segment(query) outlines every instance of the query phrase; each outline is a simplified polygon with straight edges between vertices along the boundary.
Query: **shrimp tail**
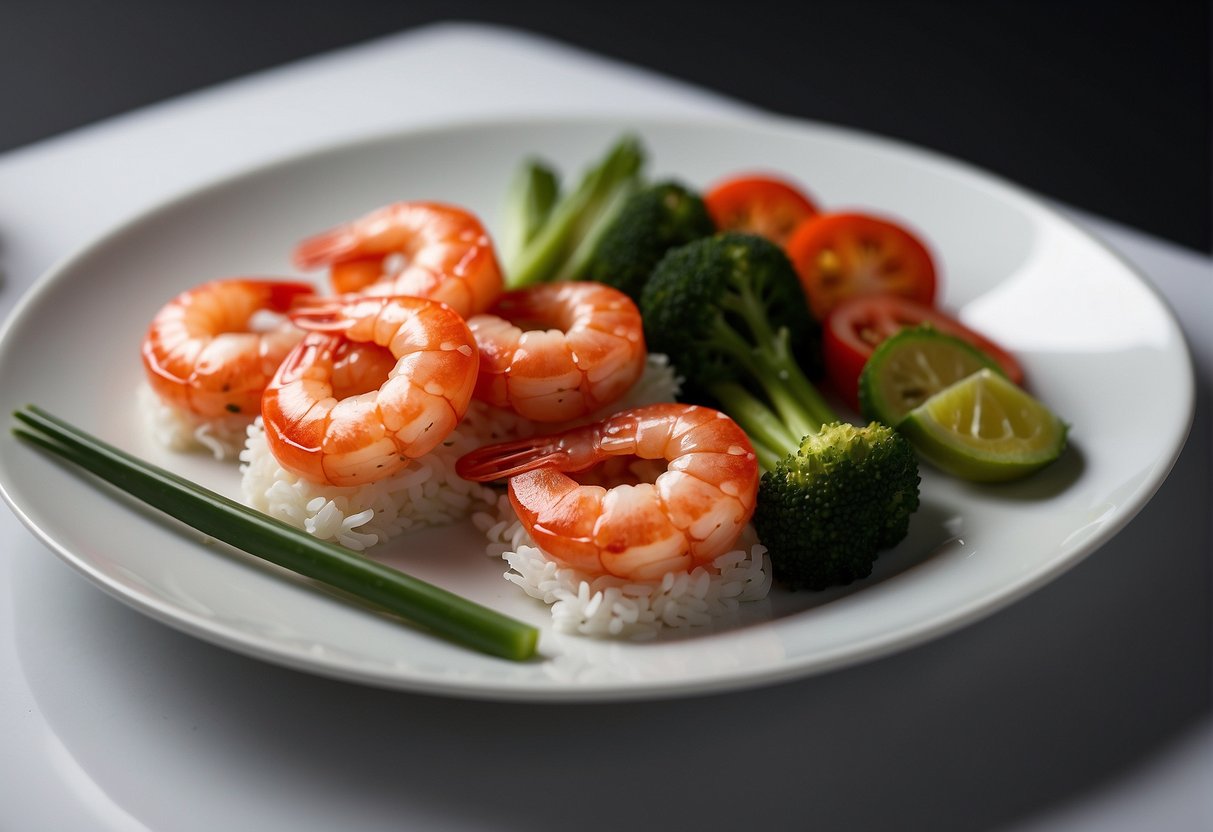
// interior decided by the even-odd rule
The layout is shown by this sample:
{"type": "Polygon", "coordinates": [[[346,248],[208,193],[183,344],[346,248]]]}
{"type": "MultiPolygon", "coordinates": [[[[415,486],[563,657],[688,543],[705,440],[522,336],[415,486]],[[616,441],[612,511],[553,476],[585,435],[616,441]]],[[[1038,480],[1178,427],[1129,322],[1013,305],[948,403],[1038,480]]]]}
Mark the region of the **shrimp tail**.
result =
{"type": "Polygon", "coordinates": [[[336,297],[312,296],[297,300],[289,313],[290,319],[298,327],[307,331],[334,333],[346,331],[355,320],[348,313],[348,307],[344,298],[336,297]]]}
{"type": "Polygon", "coordinates": [[[596,442],[587,443],[580,441],[586,429],[576,429],[561,434],[528,438],[484,446],[459,458],[456,463],[456,473],[464,479],[479,482],[487,482],[507,478],[543,467],[550,467],[560,471],[571,472],[585,470],[600,461],[600,455],[589,449],[598,447],[596,442]]]}
{"type": "Polygon", "coordinates": [[[287,312],[300,302],[313,296],[317,290],[312,284],[300,281],[288,281],[267,280],[258,282],[258,284],[268,290],[267,307],[276,312],[287,312]]]}
{"type": "Polygon", "coordinates": [[[304,240],[297,245],[293,253],[293,260],[298,269],[309,270],[340,261],[349,256],[358,246],[358,236],[348,224],[315,235],[304,240]]]}
{"type": "Polygon", "coordinates": [[[478,482],[487,482],[503,479],[547,465],[556,465],[564,455],[542,444],[528,439],[515,443],[505,443],[487,446],[468,453],[456,461],[456,473],[463,479],[478,482]]]}

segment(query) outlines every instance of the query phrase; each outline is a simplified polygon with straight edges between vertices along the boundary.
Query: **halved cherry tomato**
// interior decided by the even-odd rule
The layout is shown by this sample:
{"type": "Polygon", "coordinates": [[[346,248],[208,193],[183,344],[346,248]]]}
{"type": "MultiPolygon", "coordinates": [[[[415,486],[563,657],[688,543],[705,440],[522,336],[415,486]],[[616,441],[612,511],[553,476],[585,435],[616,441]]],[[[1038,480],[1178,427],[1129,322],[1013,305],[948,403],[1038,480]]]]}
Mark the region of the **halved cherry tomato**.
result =
{"type": "Polygon", "coordinates": [[[936,270],[931,256],[923,242],[909,230],[889,220],[862,213],[837,213],[820,215],[804,222],[793,234],[786,246],[786,250],[800,278],[813,313],[821,320],[841,301],[852,296],[870,294],[893,294],[929,305],[934,302],[937,282],[936,270]]]}
{"type": "Polygon", "coordinates": [[[788,181],[767,175],[747,174],[728,179],[711,187],[704,196],[706,207],[718,230],[739,231],[764,236],[782,247],[794,230],[805,220],[820,213],[817,206],[802,190],[788,181]]]}
{"type": "Polygon", "coordinates": [[[1010,380],[1022,386],[1024,379],[1024,370],[1012,354],[985,336],[975,331],[939,309],[894,295],[866,295],[847,299],[834,308],[823,323],[823,355],[827,374],[834,388],[850,406],[858,412],[857,390],[859,373],[877,345],[904,327],[929,324],[942,332],[962,338],[987,354],[999,365],[1010,380]]]}

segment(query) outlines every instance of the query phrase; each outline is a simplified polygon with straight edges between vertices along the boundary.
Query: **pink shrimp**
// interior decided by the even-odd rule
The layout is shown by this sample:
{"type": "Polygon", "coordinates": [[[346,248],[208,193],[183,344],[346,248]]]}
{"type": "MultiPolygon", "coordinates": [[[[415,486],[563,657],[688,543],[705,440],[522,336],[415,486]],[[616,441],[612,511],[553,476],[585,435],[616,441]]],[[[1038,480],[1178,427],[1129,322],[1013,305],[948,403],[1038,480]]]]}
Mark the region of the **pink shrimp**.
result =
{"type": "Polygon", "coordinates": [[[484,482],[508,476],[508,496],[520,521],[540,549],[563,564],[594,574],[608,574],[628,579],[651,580],[670,572],[705,564],[731,549],[754,513],[759,479],[758,462],[745,432],[723,413],[704,407],[670,403],[625,410],[599,422],[553,435],[486,446],[460,458],[455,470],[466,479],[484,482]],[[647,460],[664,460],[667,468],[652,482],[623,483],[609,488],[580,482],[569,473],[586,472],[600,463],[627,456],[647,460]]]}
{"type": "Polygon", "coordinates": [[[463,319],[443,303],[414,297],[360,297],[317,300],[293,313],[292,318],[310,332],[284,362],[263,396],[261,409],[269,450],[283,467],[312,482],[342,486],[371,483],[394,474],[441,443],[460,422],[470,402],[479,363],[474,341],[463,319]],[[349,360],[354,353],[367,369],[359,373],[349,360]],[[375,345],[391,352],[389,359],[375,345]]]}
{"type": "Polygon", "coordinates": [[[334,289],[340,293],[358,292],[376,296],[417,296],[443,301],[464,317],[484,311],[496,300],[503,288],[503,277],[491,239],[479,219],[465,209],[434,202],[401,202],[386,206],[357,219],[302,241],[293,254],[296,264],[305,270],[329,265],[334,289]]]}
{"type": "Polygon", "coordinates": [[[481,365],[475,396],[495,406],[509,408],[532,420],[547,422],[567,421],[593,412],[624,395],[643,373],[647,354],[640,313],[631,299],[619,290],[594,282],[555,282],[504,293],[489,313],[475,316],[468,321],[480,351],[481,365]]]}
{"type": "Polygon", "coordinates": [[[211,281],[177,295],[156,314],[144,339],[141,352],[147,381],[162,401],[209,420],[233,414],[247,414],[251,421],[258,411],[261,395],[284,357],[302,337],[302,331],[288,324],[261,330],[254,328],[254,318],[259,312],[286,313],[301,296],[313,294],[315,288],[305,283],[254,279],[235,278],[211,281]]]}

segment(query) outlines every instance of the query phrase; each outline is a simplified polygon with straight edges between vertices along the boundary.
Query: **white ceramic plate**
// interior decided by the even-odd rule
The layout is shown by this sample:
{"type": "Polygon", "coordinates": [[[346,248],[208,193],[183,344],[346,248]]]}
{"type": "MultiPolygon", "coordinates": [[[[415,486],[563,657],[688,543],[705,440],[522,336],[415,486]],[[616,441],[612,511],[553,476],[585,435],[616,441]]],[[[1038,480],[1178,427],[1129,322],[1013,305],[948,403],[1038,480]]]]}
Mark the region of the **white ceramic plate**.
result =
{"type": "MultiPolygon", "coordinates": [[[[774,593],[732,627],[643,643],[610,643],[543,631],[538,660],[518,665],[465,651],[350,606],[215,546],[95,486],[5,435],[0,440],[0,484],[12,508],[47,545],[102,588],[159,620],[213,642],[284,665],[382,686],[469,697],[524,700],[588,700],[672,696],[732,689],[801,676],[901,649],[970,622],[1051,579],[1105,542],[1141,508],[1166,476],[1186,437],[1193,401],[1190,360],[1177,323],[1153,291],[1115,255],[1029,195],[973,169],[894,143],[845,131],[783,121],[696,123],[546,120],[468,125],[384,137],[276,164],[180,198],[109,234],[46,275],[15,311],[0,339],[0,400],[6,412],[32,401],[145,458],[238,498],[236,470],[202,457],[165,453],[140,432],[133,393],[140,380],[139,343],[149,318],[174,293],[213,277],[246,274],[291,276],[288,255],[298,238],[393,200],[437,198],[470,207],[493,226],[508,178],[522,157],[537,153],[574,175],[626,128],[640,134],[650,154],[649,173],[703,186],[728,173],[765,167],[801,180],[827,208],[865,208],[901,218],[926,236],[942,266],[942,305],[1019,353],[1035,393],[1072,424],[1072,447],[1064,459],[1035,478],[1005,486],[977,488],[923,470],[922,505],[906,542],[880,558],[872,578],[843,590],[818,594],[774,593]]],[[[393,540],[379,556],[411,573],[543,627],[549,610],[501,578],[504,566],[483,556],[482,538],[468,524],[393,540]]]]}

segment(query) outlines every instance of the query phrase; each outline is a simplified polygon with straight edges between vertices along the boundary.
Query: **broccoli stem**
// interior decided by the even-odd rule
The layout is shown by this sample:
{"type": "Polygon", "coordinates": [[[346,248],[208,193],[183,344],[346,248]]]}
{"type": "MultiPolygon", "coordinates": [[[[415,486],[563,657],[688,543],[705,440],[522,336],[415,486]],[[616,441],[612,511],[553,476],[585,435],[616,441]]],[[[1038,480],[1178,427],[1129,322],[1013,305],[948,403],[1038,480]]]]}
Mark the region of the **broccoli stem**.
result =
{"type": "Polygon", "coordinates": [[[612,202],[617,190],[634,186],[644,159],[643,147],[635,137],[629,135],[621,138],[600,162],[585,173],[575,189],[562,195],[552,208],[546,222],[507,267],[506,282],[512,289],[552,280],[565,264],[581,239],[594,225],[597,218],[612,202]]]}
{"type": "Polygon", "coordinates": [[[784,458],[781,454],[772,450],[761,442],[751,437],[750,440],[761,470],[766,471],[774,470],[779,461],[784,458]]]}
{"type": "Polygon", "coordinates": [[[799,441],[784,422],[763,403],[739,384],[732,382],[721,382],[712,386],[709,392],[750,437],[763,467],[767,468],[764,451],[772,465],[791,448],[796,446],[799,441]]]}
{"type": "Polygon", "coordinates": [[[552,279],[557,280],[577,280],[582,278],[591,260],[599,242],[621,212],[627,202],[640,188],[639,177],[632,177],[620,183],[618,187],[614,188],[590,224],[576,243],[562,266],[552,279]]]}
{"type": "Polygon", "coordinates": [[[789,347],[789,334],[786,328],[772,329],[760,298],[746,285],[724,296],[720,301],[721,315],[716,319],[713,333],[716,345],[740,363],[761,389],[768,400],[767,405],[737,385],[719,384],[709,391],[714,396],[726,395],[730,401],[720,400],[744,429],[783,455],[794,452],[803,437],[818,432],[824,424],[838,420],[837,415],[801,369],[789,347]],[[726,318],[726,313],[731,313],[750,331],[743,336],[726,318]],[[778,422],[783,431],[772,432],[772,422],[778,422]],[[739,409],[736,416],[731,410],[735,405],[739,409]]]}

